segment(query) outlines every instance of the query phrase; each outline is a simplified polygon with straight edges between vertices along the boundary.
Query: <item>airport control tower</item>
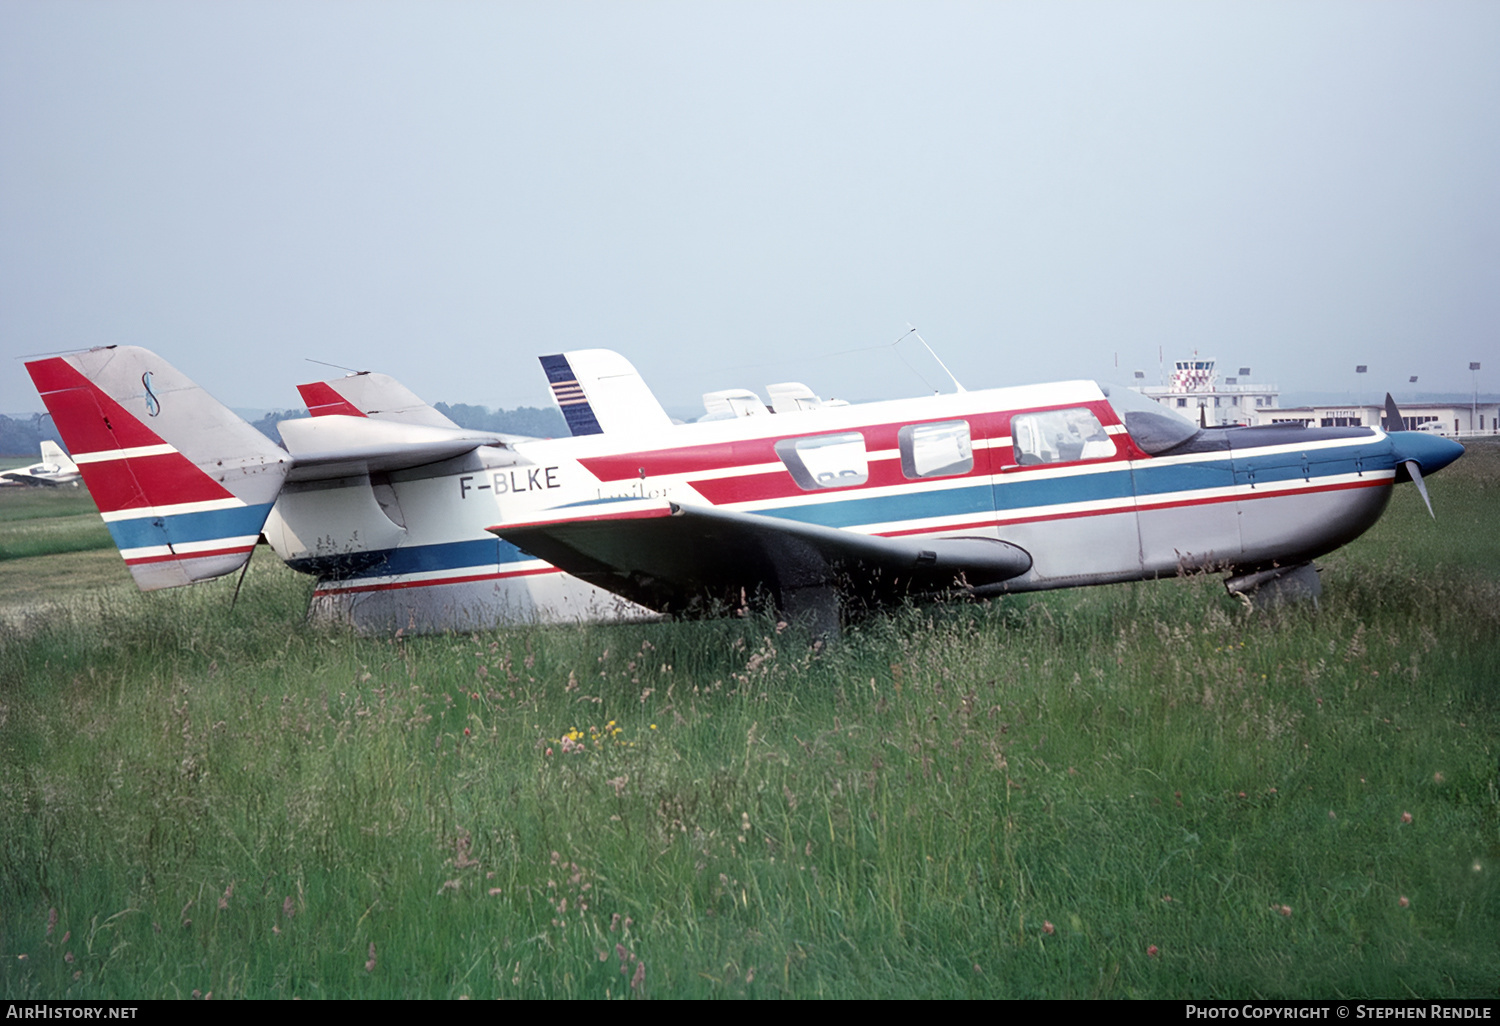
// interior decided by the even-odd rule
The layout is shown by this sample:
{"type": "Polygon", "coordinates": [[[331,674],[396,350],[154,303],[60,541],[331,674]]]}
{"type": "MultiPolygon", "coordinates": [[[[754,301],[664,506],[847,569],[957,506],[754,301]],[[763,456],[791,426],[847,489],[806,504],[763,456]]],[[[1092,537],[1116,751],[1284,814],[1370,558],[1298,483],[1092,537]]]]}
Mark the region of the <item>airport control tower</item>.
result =
{"type": "MultiPolygon", "coordinates": [[[[1260,412],[1278,407],[1279,387],[1273,384],[1251,384],[1247,380],[1251,368],[1240,368],[1238,375],[1218,379],[1215,359],[1198,357],[1195,353],[1194,358],[1175,361],[1169,380],[1161,385],[1137,385],[1141,393],[1187,417],[1209,426],[1240,424],[1252,425],[1263,422],[1260,412]]],[[[1137,372],[1137,380],[1144,377],[1143,372],[1137,372]]]]}

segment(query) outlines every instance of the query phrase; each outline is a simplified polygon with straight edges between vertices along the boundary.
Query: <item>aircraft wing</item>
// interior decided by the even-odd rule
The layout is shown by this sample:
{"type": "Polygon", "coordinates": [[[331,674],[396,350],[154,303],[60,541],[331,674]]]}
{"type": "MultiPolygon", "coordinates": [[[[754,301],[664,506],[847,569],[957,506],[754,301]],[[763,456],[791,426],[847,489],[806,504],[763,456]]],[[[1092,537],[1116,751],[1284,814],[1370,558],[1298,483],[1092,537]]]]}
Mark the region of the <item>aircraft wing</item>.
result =
{"type": "Polygon", "coordinates": [[[766,515],[684,505],[656,499],[618,499],[561,507],[527,520],[496,525],[488,530],[579,578],[661,612],[686,612],[723,602],[738,606],[748,597],[769,592],[786,606],[791,594],[807,589],[833,588],[869,600],[995,584],[1026,573],[1033,561],[1024,549],[989,537],[891,538],[862,534],[766,515]]]}
{"type": "MultiPolygon", "coordinates": [[[[0,473],[0,478],[9,483],[22,484],[32,486],[56,487],[65,482],[58,479],[14,471],[0,473]]],[[[76,474],[67,483],[77,480],[76,474]]]]}

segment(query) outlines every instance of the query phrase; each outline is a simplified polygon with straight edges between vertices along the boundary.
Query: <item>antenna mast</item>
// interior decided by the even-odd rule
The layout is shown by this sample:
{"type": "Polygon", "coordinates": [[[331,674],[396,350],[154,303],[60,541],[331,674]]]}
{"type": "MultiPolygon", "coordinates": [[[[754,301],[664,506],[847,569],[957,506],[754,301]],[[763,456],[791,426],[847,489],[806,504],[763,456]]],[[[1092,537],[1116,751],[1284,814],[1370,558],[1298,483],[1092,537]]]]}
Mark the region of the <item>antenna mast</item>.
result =
{"type": "Polygon", "coordinates": [[[964,393],[966,390],[932,348],[918,332],[913,325],[907,334],[915,335],[944,372],[950,379],[954,385],[957,392],[964,393]]]}

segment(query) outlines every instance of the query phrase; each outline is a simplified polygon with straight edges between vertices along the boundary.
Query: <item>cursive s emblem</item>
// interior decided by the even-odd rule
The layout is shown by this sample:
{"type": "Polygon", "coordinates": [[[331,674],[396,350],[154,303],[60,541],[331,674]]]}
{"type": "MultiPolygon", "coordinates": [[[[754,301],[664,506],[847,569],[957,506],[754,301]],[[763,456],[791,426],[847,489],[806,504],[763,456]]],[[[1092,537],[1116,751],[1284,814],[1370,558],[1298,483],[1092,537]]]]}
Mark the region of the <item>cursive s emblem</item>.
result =
{"type": "Polygon", "coordinates": [[[160,411],[160,403],[151,388],[151,372],[148,371],[142,374],[142,383],[145,389],[145,398],[148,412],[151,417],[156,417],[160,411]]]}

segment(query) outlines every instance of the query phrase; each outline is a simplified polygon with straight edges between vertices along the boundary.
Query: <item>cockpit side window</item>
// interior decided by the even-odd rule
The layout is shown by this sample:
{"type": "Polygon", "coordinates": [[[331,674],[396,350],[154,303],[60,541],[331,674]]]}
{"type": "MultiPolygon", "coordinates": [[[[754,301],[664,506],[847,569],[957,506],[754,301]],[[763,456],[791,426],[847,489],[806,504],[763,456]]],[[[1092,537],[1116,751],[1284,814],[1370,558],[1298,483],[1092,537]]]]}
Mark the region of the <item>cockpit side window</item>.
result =
{"type": "Polygon", "coordinates": [[[1116,446],[1096,416],[1085,407],[1017,415],[1011,419],[1011,432],[1015,463],[1024,466],[1107,458],[1116,455],[1116,446]]]}

